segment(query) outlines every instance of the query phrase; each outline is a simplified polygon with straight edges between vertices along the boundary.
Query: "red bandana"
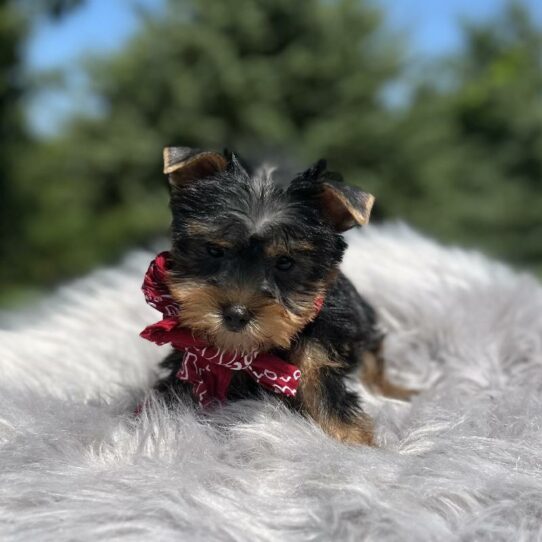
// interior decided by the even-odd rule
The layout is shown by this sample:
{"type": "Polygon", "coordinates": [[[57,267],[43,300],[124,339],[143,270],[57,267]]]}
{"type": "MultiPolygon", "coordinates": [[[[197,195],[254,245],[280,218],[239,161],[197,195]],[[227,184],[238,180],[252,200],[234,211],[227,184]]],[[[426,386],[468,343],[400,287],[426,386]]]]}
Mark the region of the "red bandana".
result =
{"type": "MultiPolygon", "coordinates": [[[[174,348],[185,352],[177,378],[192,384],[194,395],[201,406],[205,407],[215,400],[224,402],[232,376],[232,371],[242,370],[249,374],[256,382],[273,391],[289,396],[295,396],[301,375],[298,368],[271,354],[254,352],[250,353],[226,352],[207,344],[202,340],[194,337],[190,329],[181,327],[178,320],[180,307],[171,295],[166,282],[170,256],[168,252],[162,252],[151,263],[145,276],[142,288],[147,303],[164,314],[163,320],[144,328],[140,336],[159,345],[170,343],[174,348]]],[[[315,301],[315,309],[319,312],[323,303],[323,298],[319,297],[315,301]]]]}

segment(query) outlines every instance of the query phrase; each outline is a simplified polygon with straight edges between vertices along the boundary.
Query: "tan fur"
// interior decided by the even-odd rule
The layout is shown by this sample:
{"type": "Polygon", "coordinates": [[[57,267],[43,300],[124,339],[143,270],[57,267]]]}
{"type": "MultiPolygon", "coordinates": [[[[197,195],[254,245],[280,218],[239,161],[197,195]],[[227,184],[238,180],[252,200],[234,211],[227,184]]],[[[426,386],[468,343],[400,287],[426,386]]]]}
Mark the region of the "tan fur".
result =
{"type": "Polygon", "coordinates": [[[321,197],[324,203],[324,210],[331,218],[336,227],[341,231],[345,231],[351,228],[356,224],[363,225],[368,223],[371,212],[375,199],[371,194],[359,191],[356,196],[356,205],[351,201],[339,190],[334,186],[328,183],[323,183],[324,190],[321,197]]]}
{"type": "Polygon", "coordinates": [[[195,221],[186,223],[187,233],[191,236],[202,237],[206,237],[212,234],[213,230],[212,226],[205,222],[200,222],[195,221]]]}
{"type": "Polygon", "coordinates": [[[343,442],[351,444],[360,444],[374,446],[374,430],[372,421],[369,416],[361,413],[353,423],[346,423],[337,419],[328,419],[326,424],[322,424],[322,428],[331,436],[343,442]]]}
{"type": "Polygon", "coordinates": [[[202,177],[206,174],[211,174],[217,171],[223,171],[227,166],[227,161],[225,157],[215,152],[202,152],[183,160],[178,161],[174,161],[174,152],[175,148],[167,147],[163,151],[164,167],[163,172],[170,175],[174,173],[176,181],[181,181],[194,180],[202,177]]]}
{"type": "Polygon", "coordinates": [[[301,400],[304,411],[318,423],[326,433],[335,438],[344,442],[356,444],[373,444],[373,427],[370,418],[364,414],[360,414],[356,419],[349,423],[342,420],[330,413],[323,407],[321,381],[322,370],[339,366],[338,362],[332,360],[325,350],[315,342],[307,341],[300,345],[292,355],[291,362],[295,364],[300,368],[302,375],[298,395],[301,400]]]}
{"type": "Polygon", "coordinates": [[[294,300],[301,314],[295,314],[273,300],[248,290],[234,289],[226,290],[209,285],[203,282],[170,279],[168,283],[172,296],[181,306],[179,318],[181,325],[191,328],[196,333],[206,338],[211,343],[220,348],[248,352],[256,350],[265,351],[275,347],[288,348],[292,340],[316,314],[313,296],[299,296],[294,300]],[[253,316],[246,328],[239,332],[232,332],[223,326],[222,307],[236,302],[246,306],[253,316]]]}
{"type": "Polygon", "coordinates": [[[201,238],[200,242],[208,242],[226,249],[232,248],[233,244],[219,237],[216,232],[216,228],[209,224],[209,223],[197,221],[190,222],[187,222],[186,227],[189,236],[201,238]]]}
{"type": "Polygon", "coordinates": [[[315,246],[307,241],[300,241],[291,240],[287,243],[275,242],[265,247],[265,252],[268,257],[276,257],[282,255],[288,255],[293,254],[297,252],[313,252],[317,249],[315,246]]]}
{"type": "Polygon", "coordinates": [[[321,371],[326,368],[340,367],[338,363],[330,359],[322,347],[315,343],[305,341],[296,348],[292,354],[290,361],[301,369],[302,376],[299,389],[303,404],[309,414],[315,418],[321,417],[319,411],[322,404],[320,399],[321,393],[320,383],[321,377],[321,371]]]}
{"type": "Polygon", "coordinates": [[[379,352],[370,352],[368,351],[363,353],[363,362],[361,367],[360,378],[363,384],[367,386],[370,390],[381,394],[387,397],[403,400],[408,400],[411,396],[416,394],[417,391],[399,386],[389,381],[385,373],[384,366],[384,360],[379,352]]]}

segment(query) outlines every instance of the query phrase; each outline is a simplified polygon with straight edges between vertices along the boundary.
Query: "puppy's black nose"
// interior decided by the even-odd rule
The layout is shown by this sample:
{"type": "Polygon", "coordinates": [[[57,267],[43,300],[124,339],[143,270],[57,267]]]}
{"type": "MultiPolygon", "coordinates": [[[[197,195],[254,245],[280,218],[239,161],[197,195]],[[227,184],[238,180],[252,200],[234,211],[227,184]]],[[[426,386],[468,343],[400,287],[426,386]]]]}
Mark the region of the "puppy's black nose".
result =
{"type": "Polygon", "coordinates": [[[223,310],[223,317],[225,325],[229,330],[234,332],[238,332],[245,328],[251,318],[250,314],[248,310],[244,305],[237,304],[227,306],[223,310]]]}

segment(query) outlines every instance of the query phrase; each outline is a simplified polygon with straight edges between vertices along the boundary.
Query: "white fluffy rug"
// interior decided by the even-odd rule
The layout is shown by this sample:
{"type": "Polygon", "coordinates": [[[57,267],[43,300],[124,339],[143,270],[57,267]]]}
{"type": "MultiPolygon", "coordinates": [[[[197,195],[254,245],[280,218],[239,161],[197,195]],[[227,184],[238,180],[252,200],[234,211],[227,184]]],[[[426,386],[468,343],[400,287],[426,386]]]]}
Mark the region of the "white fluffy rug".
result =
{"type": "Polygon", "coordinates": [[[156,405],[137,422],[130,416],[133,405],[152,381],[152,370],[165,351],[138,338],[138,331],[160,315],[145,305],[139,287],[151,253],[133,254],[119,268],[97,273],[65,288],[39,308],[24,314],[3,315],[0,338],[0,539],[49,541],[98,540],[241,540],[245,541],[387,540],[541,540],[542,532],[542,289],[534,279],[515,273],[476,254],[441,247],[400,226],[374,227],[350,237],[351,247],[343,268],[378,310],[388,335],[386,351],[397,380],[425,389],[411,404],[367,396],[366,407],[376,418],[379,448],[347,446],[331,440],[311,423],[285,410],[277,402],[241,402],[204,417],[187,405],[171,413],[156,405]]]}

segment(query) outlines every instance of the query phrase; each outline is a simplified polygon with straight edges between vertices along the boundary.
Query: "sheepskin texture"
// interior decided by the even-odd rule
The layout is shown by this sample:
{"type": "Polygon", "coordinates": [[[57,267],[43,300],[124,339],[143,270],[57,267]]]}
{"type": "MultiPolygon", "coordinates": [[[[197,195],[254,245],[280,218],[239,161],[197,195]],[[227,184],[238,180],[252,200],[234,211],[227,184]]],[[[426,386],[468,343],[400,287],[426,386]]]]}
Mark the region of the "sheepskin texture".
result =
{"type": "Polygon", "coordinates": [[[370,395],[354,382],[376,422],[378,447],[349,446],[330,439],[312,422],[286,410],[277,400],[244,401],[204,414],[188,403],[169,411],[153,398],[140,418],[132,417],[133,408],[153,382],[156,366],[167,350],[141,340],[137,332],[160,316],[145,304],[139,288],[152,253],[132,253],[118,268],[98,272],[66,287],[30,311],[3,315],[0,337],[0,539],[52,541],[96,540],[279,541],[352,540],[396,541],[423,540],[541,540],[542,534],[542,290],[534,278],[515,272],[476,253],[442,247],[401,225],[372,227],[349,236],[350,248],[343,268],[361,292],[376,306],[387,335],[385,351],[394,380],[423,390],[410,404],[370,395]]]}

